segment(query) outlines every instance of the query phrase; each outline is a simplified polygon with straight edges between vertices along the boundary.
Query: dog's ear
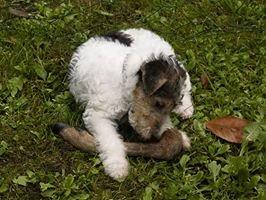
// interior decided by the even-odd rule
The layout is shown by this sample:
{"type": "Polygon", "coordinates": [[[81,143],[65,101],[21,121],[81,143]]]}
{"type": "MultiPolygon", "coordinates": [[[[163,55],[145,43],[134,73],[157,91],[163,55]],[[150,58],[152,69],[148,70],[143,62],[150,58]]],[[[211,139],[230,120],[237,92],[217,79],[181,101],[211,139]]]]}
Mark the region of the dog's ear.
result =
{"type": "Polygon", "coordinates": [[[168,80],[166,76],[165,75],[166,70],[165,67],[166,67],[164,62],[160,60],[156,60],[143,64],[141,67],[141,75],[143,86],[144,92],[149,96],[153,94],[164,85],[167,81],[168,80]]]}

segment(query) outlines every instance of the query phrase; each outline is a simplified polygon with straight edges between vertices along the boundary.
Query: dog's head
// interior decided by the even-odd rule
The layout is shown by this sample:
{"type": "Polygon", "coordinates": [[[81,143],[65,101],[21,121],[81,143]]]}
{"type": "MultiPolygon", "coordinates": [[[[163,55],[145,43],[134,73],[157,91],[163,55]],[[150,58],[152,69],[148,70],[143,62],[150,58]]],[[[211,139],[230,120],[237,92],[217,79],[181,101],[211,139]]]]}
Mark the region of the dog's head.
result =
{"type": "Polygon", "coordinates": [[[144,139],[148,139],[159,131],[164,119],[168,116],[175,106],[179,98],[180,94],[181,87],[184,83],[186,76],[186,71],[182,68],[179,65],[175,58],[171,57],[161,57],[159,58],[153,58],[143,64],[139,72],[139,80],[134,91],[133,96],[133,102],[131,107],[129,111],[129,121],[131,125],[138,134],[144,139]]]}

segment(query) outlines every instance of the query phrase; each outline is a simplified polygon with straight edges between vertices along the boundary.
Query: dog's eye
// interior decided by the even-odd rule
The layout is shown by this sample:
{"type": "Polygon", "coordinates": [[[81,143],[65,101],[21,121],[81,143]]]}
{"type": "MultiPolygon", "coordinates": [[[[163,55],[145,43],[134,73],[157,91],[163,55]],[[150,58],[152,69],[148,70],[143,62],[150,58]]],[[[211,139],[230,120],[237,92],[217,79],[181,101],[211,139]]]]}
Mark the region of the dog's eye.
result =
{"type": "Polygon", "coordinates": [[[158,101],[155,102],[155,107],[159,109],[164,109],[165,107],[165,106],[164,102],[158,101]]]}

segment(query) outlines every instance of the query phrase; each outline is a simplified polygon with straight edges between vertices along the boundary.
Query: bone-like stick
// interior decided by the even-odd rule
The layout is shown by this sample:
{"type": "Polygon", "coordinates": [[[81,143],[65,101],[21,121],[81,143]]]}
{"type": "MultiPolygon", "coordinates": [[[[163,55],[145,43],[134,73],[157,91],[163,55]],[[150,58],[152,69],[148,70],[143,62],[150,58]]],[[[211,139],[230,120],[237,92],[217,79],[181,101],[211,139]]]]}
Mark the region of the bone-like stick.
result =
{"type": "Polygon", "coordinates": [[[152,157],[152,158],[168,160],[173,159],[175,155],[177,155],[182,149],[182,137],[180,133],[175,129],[169,129],[164,132],[162,136],[158,142],[148,143],[136,143],[124,142],[124,143],[126,147],[127,154],[131,156],[137,156],[152,157]]]}
{"type": "MultiPolygon", "coordinates": [[[[124,142],[126,149],[127,155],[132,156],[139,156],[150,157],[158,159],[162,159],[166,160],[173,159],[175,155],[179,153],[182,149],[182,137],[180,133],[175,129],[167,129],[163,134],[161,138],[158,142],[148,143],[138,143],[124,142]]],[[[71,144],[78,149],[91,153],[97,153],[94,137],[86,131],[82,130],[83,131],[78,131],[74,128],[63,124],[58,124],[53,127],[58,126],[55,128],[53,128],[53,132],[58,133],[65,140],[71,144]]]]}

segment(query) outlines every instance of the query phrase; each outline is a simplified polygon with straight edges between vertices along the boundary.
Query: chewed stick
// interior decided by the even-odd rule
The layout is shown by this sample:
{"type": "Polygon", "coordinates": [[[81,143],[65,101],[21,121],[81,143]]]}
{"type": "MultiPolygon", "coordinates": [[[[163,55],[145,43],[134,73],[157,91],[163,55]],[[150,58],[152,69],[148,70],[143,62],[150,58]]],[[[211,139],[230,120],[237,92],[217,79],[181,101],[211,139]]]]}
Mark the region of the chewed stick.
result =
{"type": "MultiPolygon", "coordinates": [[[[159,141],[147,143],[125,142],[124,143],[126,150],[127,155],[132,156],[138,156],[149,157],[159,159],[169,160],[174,158],[183,148],[182,141],[182,135],[175,129],[167,129],[163,134],[159,141]]],[[[97,153],[96,145],[94,137],[85,130],[79,131],[76,129],[67,125],[59,123],[60,124],[54,124],[52,128],[53,132],[58,134],[66,141],[78,149],[84,151],[91,153],[97,153]]]]}

